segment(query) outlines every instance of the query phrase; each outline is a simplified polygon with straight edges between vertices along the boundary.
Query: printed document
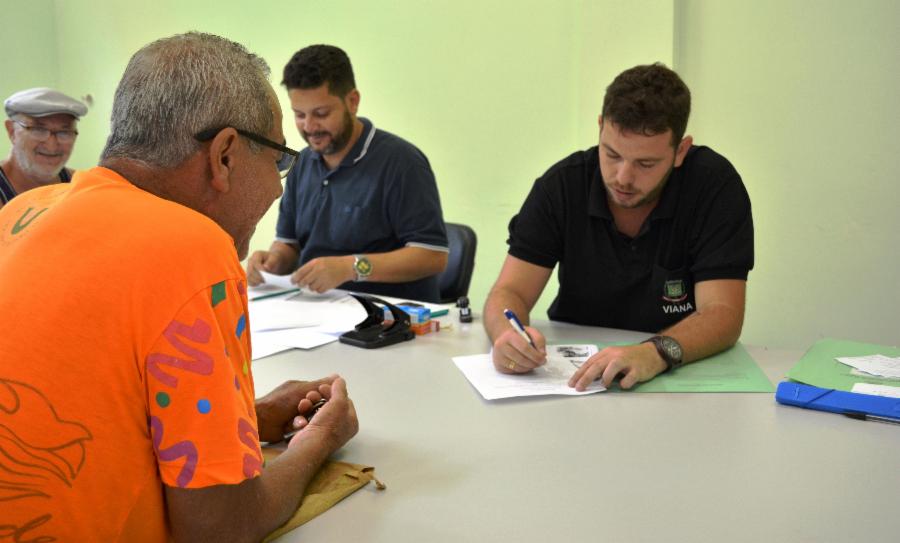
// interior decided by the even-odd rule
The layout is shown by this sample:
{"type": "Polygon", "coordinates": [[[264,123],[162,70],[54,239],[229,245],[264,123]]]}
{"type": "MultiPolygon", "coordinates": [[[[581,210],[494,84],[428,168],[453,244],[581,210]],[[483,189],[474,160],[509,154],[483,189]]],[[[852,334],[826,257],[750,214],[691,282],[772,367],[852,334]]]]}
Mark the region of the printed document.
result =
{"type": "Polygon", "coordinates": [[[502,374],[494,368],[490,354],[454,357],[453,361],[469,381],[486,400],[516,397],[548,395],[581,395],[590,394],[606,390],[598,379],[582,393],[568,386],[568,381],[577,368],[599,350],[595,345],[547,345],[547,363],[526,374],[502,374]]]}
{"type": "Polygon", "coordinates": [[[852,357],[837,357],[836,359],[840,362],[868,374],[880,377],[895,379],[900,379],[900,357],[894,358],[878,354],[873,355],[852,357]]]}

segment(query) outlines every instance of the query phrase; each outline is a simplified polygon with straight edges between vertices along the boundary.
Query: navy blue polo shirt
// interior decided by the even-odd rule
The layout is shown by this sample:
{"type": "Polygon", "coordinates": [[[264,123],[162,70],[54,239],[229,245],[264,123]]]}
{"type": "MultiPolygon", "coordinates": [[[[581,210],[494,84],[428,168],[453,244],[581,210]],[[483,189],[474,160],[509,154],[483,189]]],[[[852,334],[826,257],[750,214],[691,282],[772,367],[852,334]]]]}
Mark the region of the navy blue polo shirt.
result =
{"type": "MultiPolygon", "coordinates": [[[[299,266],[316,257],[382,253],[409,246],[447,252],[448,244],[436,182],[428,160],[418,148],[399,137],[374,127],[368,119],[359,118],[363,125],[362,134],[338,167],[330,171],[320,154],[306,147],[288,176],[281,203],[276,232],[276,240],[300,246],[299,266]]],[[[437,275],[406,283],[347,282],[338,288],[417,300],[439,301],[437,275]]]]}
{"type": "Polygon", "coordinates": [[[680,167],[673,169],[657,204],[633,239],[618,231],[611,213],[599,166],[598,147],[576,152],[553,166],[536,182],[518,214],[509,222],[509,255],[548,269],[559,263],[559,291],[548,312],[549,319],[589,325],[652,332],[662,331],[695,311],[694,284],[715,279],[746,279],[754,261],[752,216],[749,197],[738,173],[728,160],[706,147],[691,147],[680,167]]]}

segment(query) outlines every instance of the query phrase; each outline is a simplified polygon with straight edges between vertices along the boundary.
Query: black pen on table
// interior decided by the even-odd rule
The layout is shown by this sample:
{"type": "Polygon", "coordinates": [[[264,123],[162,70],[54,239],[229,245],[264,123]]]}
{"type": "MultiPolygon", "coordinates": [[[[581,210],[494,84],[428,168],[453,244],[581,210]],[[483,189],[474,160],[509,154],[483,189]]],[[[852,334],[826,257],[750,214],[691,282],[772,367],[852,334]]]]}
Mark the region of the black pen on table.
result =
{"type": "Polygon", "coordinates": [[[842,413],[847,417],[858,420],[880,422],[890,424],[900,425],[900,419],[896,418],[871,415],[861,412],[850,411],[842,413]]]}

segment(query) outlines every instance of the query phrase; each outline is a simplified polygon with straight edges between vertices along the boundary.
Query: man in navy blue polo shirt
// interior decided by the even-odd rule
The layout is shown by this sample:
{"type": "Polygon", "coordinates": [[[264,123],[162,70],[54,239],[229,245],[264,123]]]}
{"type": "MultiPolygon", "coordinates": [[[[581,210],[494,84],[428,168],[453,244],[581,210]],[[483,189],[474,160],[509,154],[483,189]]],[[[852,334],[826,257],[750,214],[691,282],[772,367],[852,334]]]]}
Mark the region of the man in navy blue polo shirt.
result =
{"type": "Polygon", "coordinates": [[[297,52],[284,68],[284,79],[299,132],[308,145],[289,174],[279,210],[276,238],[269,251],[256,251],[247,262],[248,282],[253,286],[263,281],[260,270],[282,275],[290,273],[292,282],[317,292],[338,288],[424,301],[439,301],[437,275],[446,267],[448,245],[435,178],[425,155],[409,142],[377,128],[367,119],[356,116],[360,99],[349,58],[340,48],[326,45],[312,45],[297,52]]]}
{"type": "Polygon", "coordinates": [[[553,320],[655,333],[642,344],[605,348],[575,371],[568,384],[581,391],[599,377],[607,388],[618,376],[622,389],[731,347],[739,338],[744,316],[746,280],[753,263],[753,228],[749,197],[740,177],[728,160],[684,135],[690,111],[690,91],[676,73],[659,63],[625,70],[607,89],[600,118],[600,145],[564,158],[537,180],[519,213],[509,222],[509,253],[484,308],[485,327],[494,344],[492,353],[495,368],[502,373],[527,373],[545,362],[545,339],[536,328],[526,327],[530,342],[514,329],[502,312],[508,308],[526,320],[558,263],[559,291],[547,314],[553,320]]]}

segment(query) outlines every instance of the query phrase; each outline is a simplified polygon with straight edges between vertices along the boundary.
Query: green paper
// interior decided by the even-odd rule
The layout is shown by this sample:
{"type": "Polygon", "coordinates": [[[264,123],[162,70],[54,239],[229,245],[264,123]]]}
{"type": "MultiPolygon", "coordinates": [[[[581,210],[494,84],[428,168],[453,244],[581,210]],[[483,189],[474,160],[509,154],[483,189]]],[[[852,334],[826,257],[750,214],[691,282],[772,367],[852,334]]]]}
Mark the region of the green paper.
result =
{"type": "Polygon", "coordinates": [[[859,383],[900,386],[900,380],[867,375],[849,366],[837,361],[835,357],[850,357],[880,354],[891,357],[900,357],[900,348],[827,338],[818,341],[809,349],[795,366],[788,371],[787,375],[790,379],[822,388],[851,391],[854,384],[859,383]]]}
{"type": "MultiPolygon", "coordinates": [[[[682,393],[703,392],[752,392],[771,393],[775,390],[772,384],[743,346],[739,343],[733,347],[716,355],[683,366],[675,371],[658,375],[650,381],[638,384],[629,390],[632,392],[678,392],[682,393]]],[[[602,349],[608,345],[598,344],[598,348],[602,349]]]]}

